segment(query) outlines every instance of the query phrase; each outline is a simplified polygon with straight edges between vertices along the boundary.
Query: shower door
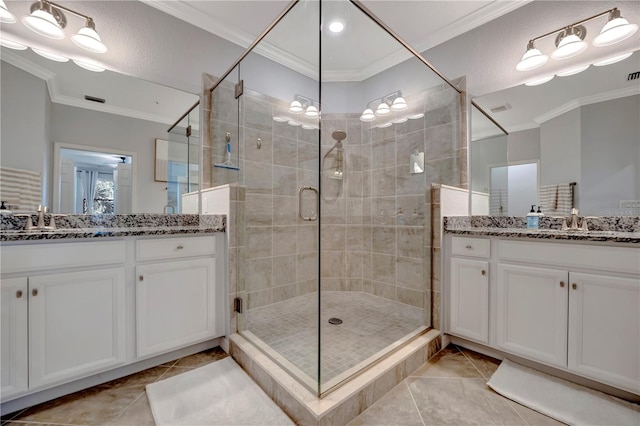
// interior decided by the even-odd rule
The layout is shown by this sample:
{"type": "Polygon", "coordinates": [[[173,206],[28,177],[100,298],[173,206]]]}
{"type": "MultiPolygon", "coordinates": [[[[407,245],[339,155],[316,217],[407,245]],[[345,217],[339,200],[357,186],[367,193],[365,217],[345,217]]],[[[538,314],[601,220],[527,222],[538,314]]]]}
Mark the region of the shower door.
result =
{"type": "Polygon", "coordinates": [[[318,324],[319,306],[319,231],[320,227],[318,166],[319,162],[319,117],[305,112],[319,109],[318,38],[319,2],[299,2],[238,65],[238,86],[234,93],[238,98],[239,166],[238,217],[238,295],[242,298],[243,310],[238,316],[238,331],[314,392],[318,392],[319,352],[318,324]],[[281,63],[281,49],[306,59],[307,74],[302,74],[281,63]],[[298,38],[306,40],[300,45],[298,38]]]}

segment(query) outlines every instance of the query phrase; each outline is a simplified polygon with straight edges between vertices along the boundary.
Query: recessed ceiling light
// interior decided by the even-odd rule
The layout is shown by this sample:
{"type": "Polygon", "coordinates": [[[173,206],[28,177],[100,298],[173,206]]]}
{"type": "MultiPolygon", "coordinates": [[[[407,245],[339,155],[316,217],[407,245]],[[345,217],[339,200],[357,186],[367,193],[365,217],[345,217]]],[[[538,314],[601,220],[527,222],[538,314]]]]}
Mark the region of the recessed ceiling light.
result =
{"type": "Polygon", "coordinates": [[[332,21],[329,25],[329,30],[334,33],[339,33],[343,31],[344,29],[344,23],[343,23],[339,21],[332,21]]]}

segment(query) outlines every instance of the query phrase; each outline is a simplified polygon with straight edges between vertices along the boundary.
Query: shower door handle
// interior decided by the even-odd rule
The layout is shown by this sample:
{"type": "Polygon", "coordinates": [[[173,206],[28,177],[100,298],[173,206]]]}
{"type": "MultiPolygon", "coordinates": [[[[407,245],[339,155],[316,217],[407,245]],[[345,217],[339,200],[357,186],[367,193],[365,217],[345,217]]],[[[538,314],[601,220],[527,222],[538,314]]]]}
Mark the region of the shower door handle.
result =
{"type": "Polygon", "coordinates": [[[299,207],[298,205],[299,212],[299,216],[302,220],[309,221],[315,221],[318,219],[317,214],[319,197],[318,196],[318,191],[316,188],[309,186],[304,186],[299,188],[299,207]],[[303,195],[306,190],[311,191],[315,194],[316,204],[316,209],[312,216],[305,216],[303,213],[303,195]]]}

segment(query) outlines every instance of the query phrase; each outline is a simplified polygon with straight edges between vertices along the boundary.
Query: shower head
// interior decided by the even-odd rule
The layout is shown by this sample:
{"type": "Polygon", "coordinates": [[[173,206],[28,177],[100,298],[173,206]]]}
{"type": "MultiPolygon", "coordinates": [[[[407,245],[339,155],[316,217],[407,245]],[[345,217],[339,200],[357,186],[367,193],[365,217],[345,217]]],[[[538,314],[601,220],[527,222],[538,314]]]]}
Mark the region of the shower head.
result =
{"type": "Polygon", "coordinates": [[[332,133],[332,138],[336,140],[338,142],[340,142],[346,138],[346,132],[345,132],[341,130],[337,130],[332,133]]]}

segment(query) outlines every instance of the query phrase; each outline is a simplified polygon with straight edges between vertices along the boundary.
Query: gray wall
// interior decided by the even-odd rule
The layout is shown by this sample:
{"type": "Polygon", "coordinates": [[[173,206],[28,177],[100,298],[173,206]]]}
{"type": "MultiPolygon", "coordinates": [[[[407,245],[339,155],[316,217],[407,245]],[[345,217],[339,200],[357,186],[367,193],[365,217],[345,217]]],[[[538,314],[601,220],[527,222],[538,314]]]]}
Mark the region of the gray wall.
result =
{"type": "Polygon", "coordinates": [[[574,182],[580,183],[581,179],[580,166],[581,152],[580,143],[581,139],[580,118],[580,109],[578,108],[543,123],[540,127],[540,186],[574,182]]]}
{"type": "Polygon", "coordinates": [[[135,153],[136,163],[134,173],[135,178],[134,211],[141,213],[161,213],[167,201],[166,182],[154,182],[155,138],[166,139],[167,126],[163,124],[58,104],[53,104],[52,115],[51,143],[60,142],[104,148],[108,150],[123,150],[135,153]]]}
{"type": "Polygon", "coordinates": [[[49,183],[52,151],[49,141],[51,104],[46,85],[44,81],[9,64],[1,62],[0,74],[1,80],[1,111],[0,162],[1,166],[41,172],[44,190],[43,197],[45,204],[50,205],[51,187],[49,183]]]}
{"type": "Polygon", "coordinates": [[[540,159],[540,128],[534,128],[521,131],[509,133],[508,138],[508,159],[510,164],[521,162],[536,161],[540,159]]]}
{"type": "Polygon", "coordinates": [[[593,215],[616,214],[620,200],[640,200],[640,94],[585,106],[581,108],[581,184],[579,188],[581,213],[593,215]]]}

